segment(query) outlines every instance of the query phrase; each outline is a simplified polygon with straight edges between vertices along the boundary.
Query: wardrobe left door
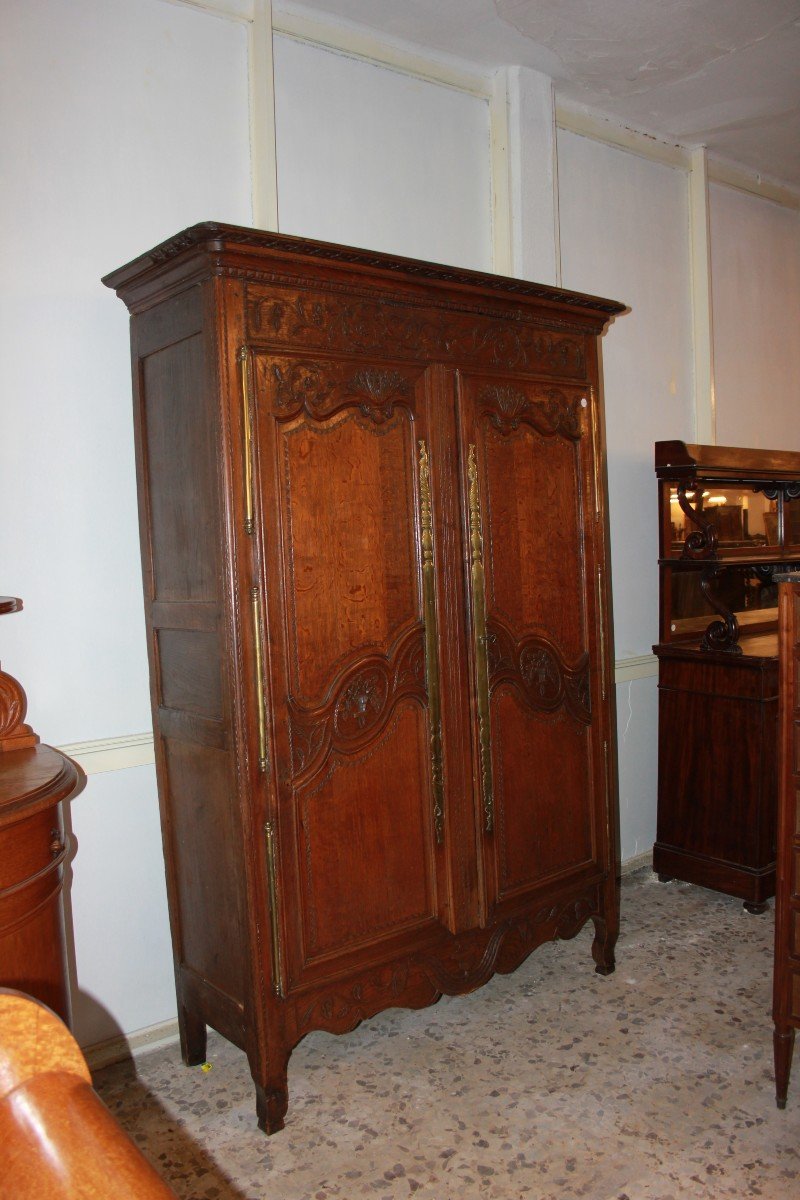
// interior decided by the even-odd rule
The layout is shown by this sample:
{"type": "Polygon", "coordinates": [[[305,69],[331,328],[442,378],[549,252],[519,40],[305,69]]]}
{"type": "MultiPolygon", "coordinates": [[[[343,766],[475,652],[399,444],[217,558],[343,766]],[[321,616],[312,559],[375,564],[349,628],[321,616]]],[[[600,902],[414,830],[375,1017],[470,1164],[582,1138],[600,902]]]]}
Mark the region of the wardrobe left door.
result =
{"type": "Polygon", "coordinates": [[[339,355],[275,352],[251,346],[245,353],[252,394],[254,540],[260,567],[256,601],[263,601],[266,750],[271,759],[277,805],[270,834],[275,876],[273,938],[279,939],[281,986],[286,996],[394,959],[439,939],[448,919],[439,670],[442,656],[436,597],[436,469],[429,446],[433,391],[426,367],[339,355]]]}

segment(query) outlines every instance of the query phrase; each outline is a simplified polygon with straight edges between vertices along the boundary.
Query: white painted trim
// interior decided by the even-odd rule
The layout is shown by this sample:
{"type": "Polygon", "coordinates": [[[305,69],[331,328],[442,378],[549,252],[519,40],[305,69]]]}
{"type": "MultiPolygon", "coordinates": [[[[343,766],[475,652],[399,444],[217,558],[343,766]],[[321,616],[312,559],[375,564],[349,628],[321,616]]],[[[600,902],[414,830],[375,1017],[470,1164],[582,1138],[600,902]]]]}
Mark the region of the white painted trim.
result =
{"type": "Polygon", "coordinates": [[[80,742],[57,747],[65,754],[76,761],[88,775],[130,768],[154,763],[154,748],[152,732],[80,742]]]}
{"type": "Polygon", "coordinates": [[[247,23],[254,21],[254,7],[258,0],[161,0],[164,2],[179,6],[194,8],[212,15],[237,21],[247,23]]]}
{"type": "Polygon", "coordinates": [[[255,227],[278,231],[279,225],[274,83],[271,0],[255,0],[254,15],[248,31],[248,56],[252,214],[255,227]]]}
{"type": "Polygon", "coordinates": [[[705,148],[700,147],[692,152],[688,180],[691,299],[693,327],[694,403],[695,411],[695,441],[700,444],[716,444],[716,411],[713,332],[713,295],[710,217],[708,187],[708,160],[705,148]]]}
{"type": "Polygon", "coordinates": [[[495,273],[510,276],[514,270],[511,171],[509,148],[508,77],[504,68],[495,73],[489,106],[490,132],[491,231],[492,255],[492,268],[495,273]]]}
{"type": "Polygon", "coordinates": [[[91,1071],[96,1071],[106,1067],[176,1043],[179,1039],[179,1031],[177,1019],[173,1019],[138,1030],[129,1034],[116,1037],[82,1048],[84,1056],[91,1071]]]}
{"type": "MultiPolygon", "coordinates": [[[[693,156],[701,147],[692,148],[624,125],[616,118],[588,109],[569,101],[556,100],[556,121],[558,128],[593,139],[662,164],[691,172],[693,168],[693,156]]],[[[800,210],[800,192],[775,180],[766,179],[752,170],[708,155],[707,174],[708,181],[732,187],[773,201],[791,209],[800,210]]]]}
{"type": "Polygon", "coordinates": [[[590,138],[669,166],[686,170],[691,168],[691,153],[680,144],[672,143],[621,124],[617,120],[574,104],[556,99],[556,123],[558,128],[590,138]]]}
{"type": "Polygon", "coordinates": [[[726,186],[767,199],[791,209],[800,210],[800,193],[785,185],[761,176],[737,165],[720,160],[710,156],[708,162],[708,178],[710,182],[726,186]]]}
{"type": "Polygon", "coordinates": [[[486,100],[492,100],[492,82],[490,74],[471,70],[456,59],[419,52],[419,48],[407,43],[385,39],[364,27],[346,22],[331,23],[299,9],[274,9],[272,21],[274,33],[409,74],[424,80],[471,94],[486,100]]]}
{"type": "Polygon", "coordinates": [[[655,655],[649,654],[616,661],[615,666],[615,684],[623,683],[644,678],[658,675],[658,661],[655,655]]]}

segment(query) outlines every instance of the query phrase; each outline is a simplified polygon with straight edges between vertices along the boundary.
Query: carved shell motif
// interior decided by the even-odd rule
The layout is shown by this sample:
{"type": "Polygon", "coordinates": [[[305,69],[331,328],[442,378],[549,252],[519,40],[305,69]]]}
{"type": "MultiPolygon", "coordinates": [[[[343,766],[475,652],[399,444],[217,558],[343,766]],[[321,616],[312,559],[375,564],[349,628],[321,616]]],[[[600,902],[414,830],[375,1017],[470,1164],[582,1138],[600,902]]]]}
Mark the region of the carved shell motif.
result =
{"type": "Polygon", "coordinates": [[[397,400],[406,396],[409,390],[409,381],[398,372],[376,369],[365,369],[355,374],[347,389],[356,395],[362,395],[364,399],[359,408],[362,414],[376,423],[380,423],[391,418],[397,400]]]}

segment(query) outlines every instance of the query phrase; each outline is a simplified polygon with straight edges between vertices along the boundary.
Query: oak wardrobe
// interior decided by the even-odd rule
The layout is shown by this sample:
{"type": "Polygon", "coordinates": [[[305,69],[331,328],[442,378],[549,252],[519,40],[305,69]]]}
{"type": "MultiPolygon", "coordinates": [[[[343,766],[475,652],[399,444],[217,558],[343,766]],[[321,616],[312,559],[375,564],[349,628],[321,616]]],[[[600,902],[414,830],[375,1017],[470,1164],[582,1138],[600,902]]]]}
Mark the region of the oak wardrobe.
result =
{"type": "Polygon", "coordinates": [[[593,954],[599,973],[613,971],[618,912],[613,678],[603,436],[597,339],[621,305],[550,287],[207,222],[185,231],[105,278],[130,309],[141,539],[158,775],[183,1054],[188,1063],[203,1061],[209,1024],[246,1051],[255,1083],[259,1124],[270,1133],[284,1125],[290,1050],[312,1029],[343,1032],[388,1006],[422,1006],[515,969],[536,946],[594,923],[593,954]]]}

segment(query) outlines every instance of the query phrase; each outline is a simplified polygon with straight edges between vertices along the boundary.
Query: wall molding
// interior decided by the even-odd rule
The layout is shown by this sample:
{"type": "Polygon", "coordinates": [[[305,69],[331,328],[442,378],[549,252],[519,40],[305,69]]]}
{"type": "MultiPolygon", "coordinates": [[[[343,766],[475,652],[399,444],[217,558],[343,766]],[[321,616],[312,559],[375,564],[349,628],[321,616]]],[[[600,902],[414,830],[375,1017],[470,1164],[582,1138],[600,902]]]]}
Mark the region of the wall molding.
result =
{"type": "Polygon", "coordinates": [[[111,738],[105,738],[62,745],[57,748],[79,764],[87,775],[102,773],[131,768],[155,763],[153,735],[150,731],[142,733],[111,738]]]}
{"type": "MultiPolygon", "coordinates": [[[[98,774],[153,764],[155,760],[153,735],[149,731],[135,734],[91,740],[59,745],[58,749],[79,764],[87,775],[98,774]]],[[[658,675],[657,660],[653,654],[649,654],[616,661],[615,667],[615,684],[658,675]]]]}
{"type": "Polygon", "coordinates": [[[658,676],[658,660],[652,653],[615,661],[615,683],[620,684],[643,678],[658,676]]]}
{"type": "MultiPolygon", "coordinates": [[[[698,165],[697,152],[708,153],[704,146],[686,146],[631,127],[610,116],[565,100],[556,100],[556,121],[558,128],[595,140],[661,164],[683,170],[691,175],[698,165]]],[[[778,181],[767,178],[748,168],[722,160],[707,154],[707,181],[731,187],[772,201],[790,209],[800,210],[800,193],[778,181]]]]}
{"type": "Polygon", "coordinates": [[[800,193],[777,181],[765,178],[758,174],[734,164],[709,156],[708,165],[708,176],[709,182],[733,188],[774,202],[782,206],[800,212],[800,193]]]}
{"type": "Polygon", "coordinates": [[[700,444],[716,444],[716,405],[714,364],[711,238],[711,223],[708,184],[708,157],[705,148],[692,151],[692,162],[688,177],[688,190],[690,249],[691,303],[693,326],[692,344],[693,348],[695,415],[695,441],[700,444]]]}
{"type": "MultiPolygon", "coordinates": [[[[427,81],[465,91],[491,102],[495,99],[494,72],[464,61],[388,38],[355,23],[320,19],[299,7],[290,6],[282,9],[271,8],[271,33],[318,45],[323,48],[416,76],[427,81]]],[[[556,103],[556,121],[559,128],[608,144],[662,164],[693,172],[692,152],[703,147],[690,147],[626,125],[618,119],[570,101],[561,100],[556,103]]],[[[192,8],[251,26],[251,101],[258,90],[264,96],[263,85],[267,78],[253,80],[253,62],[259,53],[268,57],[269,88],[268,105],[272,118],[274,139],[274,92],[271,87],[271,47],[258,50],[253,46],[253,30],[263,20],[264,8],[269,9],[271,0],[162,0],[167,3],[192,8]]],[[[708,181],[744,191],[795,210],[800,210],[800,192],[735,163],[709,156],[707,168],[708,181]]]]}
{"type": "Polygon", "coordinates": [[[297,10],[281,9],[273,8],[272,26],[273,33],[398,71],[490,101],[493,93],[491,73],[475,69],[457,59],[426,52],[413,45],[385,38],[365,27],[343,21],[334,23],[297,10]]]}
{"type": "Polygon", "coordinates": [[[664,165],[689,171],[692,165],[690,151],[681,144],[669,142],[659,137],[637,130],[601,113],[567,101],[556,99],[556,123],[559,128],[632,153],[664,165]]]}

